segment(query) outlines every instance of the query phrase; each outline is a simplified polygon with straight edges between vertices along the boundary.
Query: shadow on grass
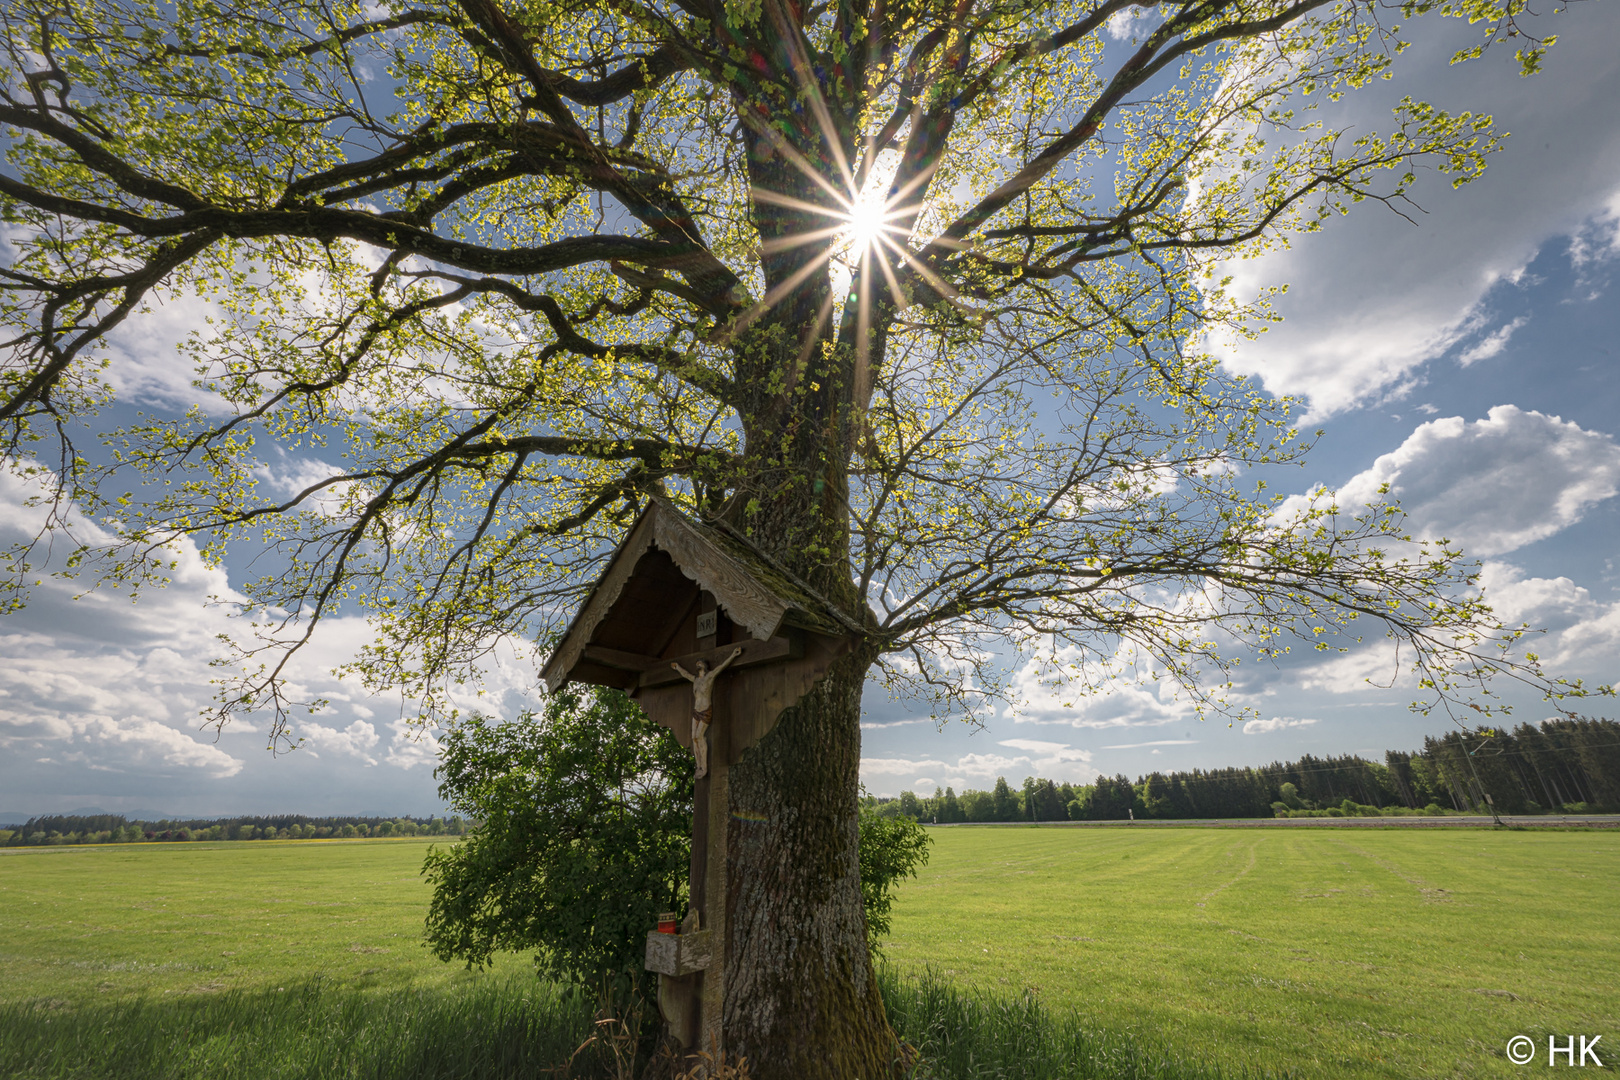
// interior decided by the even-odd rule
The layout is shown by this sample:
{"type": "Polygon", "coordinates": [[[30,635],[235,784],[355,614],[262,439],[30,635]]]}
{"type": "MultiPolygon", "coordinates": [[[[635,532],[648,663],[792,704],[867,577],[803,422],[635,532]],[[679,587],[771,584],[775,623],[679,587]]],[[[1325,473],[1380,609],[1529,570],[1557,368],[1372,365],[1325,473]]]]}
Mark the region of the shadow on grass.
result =
{"type": "Polygon", "coordinates": [[[931,971],[903,977],[886,967],[880,971],[880,987],[891,1024],[900,1037],[920,1052],[920,1059],[910,1076],[914,1080],[1229,1080],[1258,1077],[1287,1080],[1284,1072],[1260,1072],[1185,1060],[1141,1043],[1131,1035],[1088,1028],[1074,1015],[1051,1013],[1031,993],[1012,997],[960,986],[931,971]]]}
{"type": "MultiPolygon", "coordinates": [[[[592,1008],[585,996],[568,997],[524,972],[450,988],[416,991],[364,991],[312,981],[278,991],[237,992],[72,1008],[44,1001],[0,1006],[0,1076],[12,1080],[535,1080],[550,1076],[578,1080],[606,1076],[605,1062],[588,1050],[563,1069],[591,1031],[592,1008]]],[[[1123,1034],[1086,1028],[1075,1017],[1050,1013],[1031,996],[1007,997],[960,987],[933,973],[905,977],[885,968],[879,977],[885,1004],[896,1033],[922,1052],[910,1080],[1231,1080],[1258,1074],[1175,1058],[1123,1034]]]]}

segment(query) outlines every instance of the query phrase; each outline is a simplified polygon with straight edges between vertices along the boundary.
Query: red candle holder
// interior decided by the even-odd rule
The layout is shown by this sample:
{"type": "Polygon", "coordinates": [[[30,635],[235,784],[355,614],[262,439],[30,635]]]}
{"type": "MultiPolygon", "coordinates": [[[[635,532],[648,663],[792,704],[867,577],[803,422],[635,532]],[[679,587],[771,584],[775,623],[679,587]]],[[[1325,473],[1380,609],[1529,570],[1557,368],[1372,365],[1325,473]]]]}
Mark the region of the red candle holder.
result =
{"type": "Polygon", "coordinates": [[[672,935],[677,933],[677,917],[675,913],[671,912],[658,914],[657,921],[657,929],[659,933],[668,934],[672,935]]]}

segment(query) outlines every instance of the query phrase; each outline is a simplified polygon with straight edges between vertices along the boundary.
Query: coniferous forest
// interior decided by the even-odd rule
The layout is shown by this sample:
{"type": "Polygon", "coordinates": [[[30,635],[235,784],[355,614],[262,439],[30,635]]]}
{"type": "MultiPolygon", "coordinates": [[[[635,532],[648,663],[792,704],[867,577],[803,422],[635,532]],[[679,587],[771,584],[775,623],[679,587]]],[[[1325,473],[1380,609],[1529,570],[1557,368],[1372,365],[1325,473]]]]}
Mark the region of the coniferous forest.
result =
{"type": "Polygon", "coordinates": [[[1092,785],[1078,785],[1030,776],[1017,789],[1001,777],[990,791],[942,789],[927,797],[909,791],[892,800],[870,799],[879,812],[945,823],[1015,821],[1231,818],[1409,813],[1488,812],[1486,794],[1501,814],[1620,812],[1620,722],[1607,719],[1554,719],[1512,730],[1485,729],[1427,738],[1419,752],[1388,751],[1382,764],[1354,755],[1320,758],[1312,756],[1262,766],[1154,773],[1138,778],[1100,776],[1092,785]]]}

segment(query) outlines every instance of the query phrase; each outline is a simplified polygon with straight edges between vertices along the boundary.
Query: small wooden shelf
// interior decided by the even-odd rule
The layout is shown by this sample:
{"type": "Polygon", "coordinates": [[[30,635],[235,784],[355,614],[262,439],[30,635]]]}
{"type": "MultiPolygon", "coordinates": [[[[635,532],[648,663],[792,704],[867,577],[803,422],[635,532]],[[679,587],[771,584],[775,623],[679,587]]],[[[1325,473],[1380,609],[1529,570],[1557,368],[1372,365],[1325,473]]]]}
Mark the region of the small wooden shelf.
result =
{"type": "Polygon", "coordinates": [[[713,931],[705,930],[683,934],[667,934],[656,931],[649,932],[647,938],[645,969],[673,977],[680,977],[707,969],[711,963],[713,931]]]}

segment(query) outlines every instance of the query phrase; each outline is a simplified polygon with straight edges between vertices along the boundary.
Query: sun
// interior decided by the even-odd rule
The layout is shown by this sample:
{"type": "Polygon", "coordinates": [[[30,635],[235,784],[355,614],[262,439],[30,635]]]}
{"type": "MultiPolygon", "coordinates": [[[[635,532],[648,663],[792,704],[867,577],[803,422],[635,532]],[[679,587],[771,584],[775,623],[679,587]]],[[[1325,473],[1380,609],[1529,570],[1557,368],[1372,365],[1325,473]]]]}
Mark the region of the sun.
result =
{"type": "Polygon", "coordinates": [[[879,243],[882,235],[888,226],[888,214],[881,193],[873,193],[857,199],[847,212],[849,246],[856,254],[863,254],[879,243]]]}

